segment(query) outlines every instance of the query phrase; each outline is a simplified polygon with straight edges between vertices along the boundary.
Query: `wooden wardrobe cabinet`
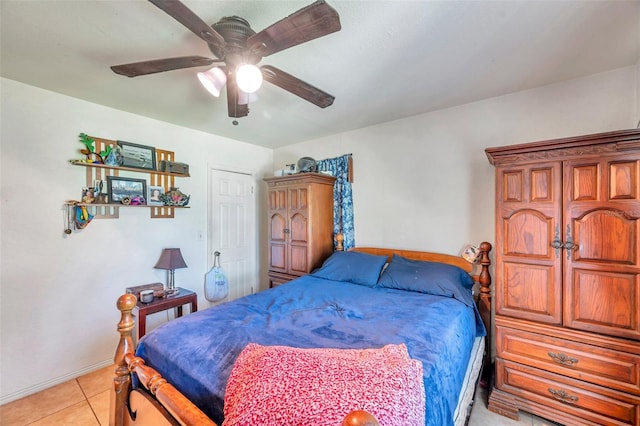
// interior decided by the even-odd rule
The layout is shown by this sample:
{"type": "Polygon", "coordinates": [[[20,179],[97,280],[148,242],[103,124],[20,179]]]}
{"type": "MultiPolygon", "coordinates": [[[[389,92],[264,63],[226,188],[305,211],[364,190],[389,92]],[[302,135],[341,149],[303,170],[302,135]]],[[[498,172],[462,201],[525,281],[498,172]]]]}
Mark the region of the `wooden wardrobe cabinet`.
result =
{"type": "Polygon", "coordinates": [[[268,186],[268,243],[270,288],[279,285],[306,274],[322,265],[323,261],[333,252],[333,190],[335,178],[331,176],[317,173],[303,173],[280,177],[264,178],[268,186]]]}
{"type": "Polygon", "coordinates": [[[495,383],[489,398],[489,410],[517,419],[521,409],[566,425],[640,425],[640,129],[622,131],[488,149],[486,153],[496,170],[495,350],[495,383]]]}

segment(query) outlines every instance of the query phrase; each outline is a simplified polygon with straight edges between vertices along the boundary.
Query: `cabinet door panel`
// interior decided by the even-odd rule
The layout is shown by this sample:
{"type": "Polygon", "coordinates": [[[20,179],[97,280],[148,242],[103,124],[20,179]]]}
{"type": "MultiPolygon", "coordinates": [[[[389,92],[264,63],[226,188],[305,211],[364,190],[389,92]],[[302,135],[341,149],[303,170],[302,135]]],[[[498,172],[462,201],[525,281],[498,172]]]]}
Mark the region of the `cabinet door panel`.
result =
{"type": "Polygon", "coordinates": [[[638,235],[637,231],[638,221],[627,218],[620,212],[609,209],[602,209],[589,212],[583,216],[574,220],[574,230],[575,240],[579,243],[574,257],[574,261],[593,261],[605,263],[615,263],[629,265],[634,265],[637,255],[638,235]]]}
{"type": "Polygon", "coordinates": [[[308,220],[307,216],[299,213],[295,213],[290,218],[290,229],[291,241],[297,244],[309,242],[308,233],[308,220]]]}
{"type": "Polygon", "coordinates": [[[560,324],[562,319],[561,286],[561,266],[562,260],[559,254],[551,245],[560,226],[561,202],[561,167],[559,162],[530,165],[524,165],[517,167],[498,167],[497,172],[499,182],[496,209],[498,216],[496,225],[497,242],[496,263],[502,266],[496,269],[496,310],[498,314],[555,324],[560,324]]]}
{"type": "Polygon", "coordinates": [[[639,182],[640,154],[630,154],[614,155],[592,160],[574,160],[565,162],[565,193],[572,195],[566,199],[564,209],[564,225],[567,230],[566,239],[570,239],[577,247],[566,256],[564,268],[565,283],[563,307],[565,325],[588,331],[640,340],[640,205],[639,182]],[[600,176],[596,177],[584,170],[598,170],[600,176]]]}
{"type": "Polygon", "coordinates": [[[275,213],[270,216],[269,227],[269,240],[276,242],[284,242],[286,238],[285,230],[286,228],[286,219],[282,214],[275,213]]]}
{"type": "Polygon", "coordinates": [[[308,252],[306,244],[301,246],[292,243],[290,246],[290,259],[289,272],[295,274],[302,275],[309,272],[308,269],[308,252]]]}
{"type": "Polygon", "coordinates": [[[640,283],[638,274],[620,273],[580,269],[573,267],[572,272],[573,280],[567,283],[565,290],[567,300],[573,302],[567,308],[567,325],[575,328],[612,335],[618,335],[640,339],[640,322],[638,306],[640,283]]]}
{"type": "Polygon", "coordinates": [[[501,301],[498,311],[501,314],[554,324],[561,324],[561,298],[560,282],[554,279],[555,275],[554,268],[547,265],[540,265],[504,262],[502,275],[504,279],[503,285],[498,287],[496,295],[501,301]]]}
{"type": "Polygon", "coordinates": [[[269,252],[270,256],[269,258],[270,264],[270,270],[277,270],[282,272],[286,271],[286,246],[284,243],[280,244],[272,242],[269,247],[270,248],[269,252]]]}
{"type": "Polygon", "coordinates": [[[270,190],[268,196],[268,210],[286,210],[286,191],[282,189],[277,190],[270,190]]]}

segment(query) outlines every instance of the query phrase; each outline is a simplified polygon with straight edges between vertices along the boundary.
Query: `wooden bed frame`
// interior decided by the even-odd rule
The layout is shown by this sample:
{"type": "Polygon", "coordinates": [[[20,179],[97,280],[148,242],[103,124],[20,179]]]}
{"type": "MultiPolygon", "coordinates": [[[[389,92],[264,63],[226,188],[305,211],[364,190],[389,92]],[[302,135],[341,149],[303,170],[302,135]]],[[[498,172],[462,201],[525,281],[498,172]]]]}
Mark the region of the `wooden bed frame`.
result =
{"type": "MultiPolygon", "coordinates": [[[[159,425],[216,426],[205,414],[154,369],[146,365],[143,359],[134,355],[133,331],[136,325],[132,311],[138,302],[133,294],[124,294],[117,300],[117,307],[122,315],[117,327],[120,337],[114,358],[116,368],[110,403],[110,426],[143,425],[159,425]],[[136,374],[140,383],[147,391],[140,389],[132,390],[132,374],[136,374]]],[[[477,297],[478,309],[487,330],[486,342],[491,342],[491,277],[489,272],[491,244],[483,241],[480,245],[480,273],[472,276],[479,285],[479,293],[477,297]]],[[[445,263],[458,266],[471,274],[474,265],[457,256],[438,253],[380,248],[364,248],[352,249],[356,251],[391,257],[395,254],[412,259],[445,263]]],[[[377,425],[376,421],[367,412],[357,411],[348,415],[342,425],[357,426],[377,425]]],[[[488,373],[490,364],[490,343],[487,343],[483,363],[483,370],[488,373]]]]}

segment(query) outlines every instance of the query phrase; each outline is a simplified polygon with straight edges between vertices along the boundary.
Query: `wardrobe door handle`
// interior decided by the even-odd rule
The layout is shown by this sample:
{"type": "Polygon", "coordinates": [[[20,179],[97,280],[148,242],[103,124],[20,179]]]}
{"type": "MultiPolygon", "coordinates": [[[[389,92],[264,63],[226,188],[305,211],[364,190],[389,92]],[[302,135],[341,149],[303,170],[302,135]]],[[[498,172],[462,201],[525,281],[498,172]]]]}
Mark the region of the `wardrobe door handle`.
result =
{"type": "Polygon", "coordinates": [[[577,250],[579,247],[579,245],[575,244],[572,238],[570,225],[567,225],[566,238],[566,242],[564,243],[564,247],[567,251],[567,260],[571,259],[572,250],[577,250]]]}
{"type": "Polygon", "coordinates": [[[578,401],[578,397],[574,395],[572,395],[563,390],[558,389],[548,388],[548,390],[554,398],[563,402],[570,403],[572,404],[577,402],[578,401]]]}
{"type": "Polygon", "coordinates": [[[564,244],[561,239],[560,237],[559,226],[560,225],[556,224],[554,240],[551,243],[551,247],[555,249],[555,254],[557,259],[558,258],[560,254],[562,249],[564,248],[564,244]]]}
{"type": "Polygon", "coordinates": [[[580,361],[576,358],[570,357],[563,353],[558,353],[548,352],[548,356],[552,358],[553,360],[554,361],[560,364],[568,366],[572,366],[578,363],[580,361]]]}

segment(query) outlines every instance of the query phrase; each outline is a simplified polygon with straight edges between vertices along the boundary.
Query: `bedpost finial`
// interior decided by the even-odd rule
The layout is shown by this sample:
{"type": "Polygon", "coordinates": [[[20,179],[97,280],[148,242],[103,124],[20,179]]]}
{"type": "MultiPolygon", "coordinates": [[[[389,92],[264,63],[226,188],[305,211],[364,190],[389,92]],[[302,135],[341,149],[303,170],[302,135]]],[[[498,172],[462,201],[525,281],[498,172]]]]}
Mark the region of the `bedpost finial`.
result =
{"type": "Polygon", "coordinates": [[[136,306],[137,302],[137,298],[132,294],[127,293],[119,297],[117,301],[117,306],[118,310],[122,312],[127,311],[131,311],[136,306]]]}
{"type": "Polygon", "coordinates": [[[362,410],[354,410],[349,413],[342,422],[342,426],[380,426],[378,421],[373,415],[366,411],[362,410]]]}
{"type": "Polygon", "coordinates": [[[487,252],[487,253],[491,251],[492,249],[492,245],[488,242],[485,241],[480,244],[480,251],[487,252]]]}

